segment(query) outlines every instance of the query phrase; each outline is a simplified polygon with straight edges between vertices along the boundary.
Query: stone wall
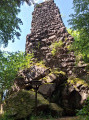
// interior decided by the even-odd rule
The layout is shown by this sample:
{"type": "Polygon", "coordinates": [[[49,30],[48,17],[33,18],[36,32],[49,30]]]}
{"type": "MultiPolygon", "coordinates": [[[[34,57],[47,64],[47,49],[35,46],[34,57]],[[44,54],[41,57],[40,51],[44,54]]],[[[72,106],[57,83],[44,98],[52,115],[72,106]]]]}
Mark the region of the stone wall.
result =
{"type": "MultiPolygon", "coordinates": [[[[60,12],[58,8],[54,2],[53,0],[49,0],[51,1],[47,1],[40,4],[37,4],[34,9],[34,12],[32,13],[33,17],[32,18],[32,23],[31,34],[27,35],[26,40],[26,53],[34,53],[34,57],[38,59],[39,61],[42,60],[45,62],[45,65],[51,68],[57,68],[65,72],[70,76],[74,72],[75,68],[75,59],[74,52],[68,50],[68,46],[74,41],[73,37],[68,33],[64,24],[63,23],[60,12]],[[56,54],[57,55],[52,55],[52,49],[53,43],[57,43],[60,42],[61,40],[63,44],[62,47],[59,48],[56,54]]],[[[82,71],[82,75],[85,71],[83,69],[79,68],[76,69],[80,71],[83,70],[82,71]]],[[[81,74],[80,72],[78,73],[81,74]]]]}

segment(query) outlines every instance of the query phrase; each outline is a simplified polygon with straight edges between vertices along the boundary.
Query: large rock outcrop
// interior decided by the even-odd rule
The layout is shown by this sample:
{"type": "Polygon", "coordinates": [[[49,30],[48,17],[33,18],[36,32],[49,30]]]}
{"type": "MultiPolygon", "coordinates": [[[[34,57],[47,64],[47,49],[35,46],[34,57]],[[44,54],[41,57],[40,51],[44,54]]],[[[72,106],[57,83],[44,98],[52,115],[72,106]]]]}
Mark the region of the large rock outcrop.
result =
{"type": "MultiPolygon", "coordinates": [[[[67,31],[66,28],[63,23],[60,12],[53,0],[49,0],[40,4],[37,4],[34,9],[32,21],[32,27],[31,32],[26,38],[26,53],[34,53],[34,63],[30,68],[19,71],[18,76],[15,80],[14,86],[13,87],[13,91],[18,92],[22,89],[28,90],[35,89],[35,86],[31,83],[36,80],[41,81],[41,83],[37,88],[39,93],[46,99],[50,102],[52,103],[56,103],[63,108],[64,112],[63,111],[64,115],[74,115],[76,109],[81,108],[84,102],[84,100],[86,100],[89,95],[89,85],[84,83],[86,82],[82,79],[87,75],[87,71],[85,69],[85,64],[77,66],[75,64],[76,59],[74,53],[74,51],[69,49],[74,39],[67,31]]],[[[88,80],[89,76],[88,76],[86,80],[88,80]]]]}

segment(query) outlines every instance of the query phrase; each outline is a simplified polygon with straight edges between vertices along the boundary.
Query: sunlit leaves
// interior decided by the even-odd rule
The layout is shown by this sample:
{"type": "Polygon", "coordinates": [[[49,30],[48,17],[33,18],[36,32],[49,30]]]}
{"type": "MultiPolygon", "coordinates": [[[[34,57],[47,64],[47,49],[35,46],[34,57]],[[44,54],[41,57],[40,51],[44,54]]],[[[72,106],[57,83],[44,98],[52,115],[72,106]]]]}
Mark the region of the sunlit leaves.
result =
{"type": "Polygon", "coordinates": [[[1,52],[0,55],[0,84],[2,88],[3,86],[3,89],[8,89],[12,85],[17,74],[19,70],[20,70],[30,67],[32,63],[32,60],[30,60],[34,57],[33,56],[32,54],[25,55],[25,53],[21,52],[10,53],[8,52],[1,52]]]}
{"type": "Polygon", "coordinates": [[[87,35],[83,33],[83,30],[79,31],[77,30],[73,31],[72,29],[68,29],[68,32],[73,36],[75,40],[72,45],[72,50],[73,48],[76,54],[77,57],[77,55],[82,57],[85,62],[89,62],[89,41],[87,37],[84,35],[87,35]]]}
{"type": "MultiPolygon", "coordinates": [[[[75,12],[73,12],[75,13],[70,15],[71,19],[69,20],[69,24],[72,25],[72,29],[75,30],[76,30],[76,35],[73,36],[75,36],[75,40],[74,45],[76,48],[77,51],[78,49],[78,52],[82,53],[83,56],[85,61],[88,62],[89,62],[89,0],[73,0],[73,6],[74,4],[73,8],[75,12]],[[77,40],[76,37],[77,33],[79,33],[78,38],[77,36],[77,40]]],[[[74,34],[74,31],[73,32],[74,34]]]]}

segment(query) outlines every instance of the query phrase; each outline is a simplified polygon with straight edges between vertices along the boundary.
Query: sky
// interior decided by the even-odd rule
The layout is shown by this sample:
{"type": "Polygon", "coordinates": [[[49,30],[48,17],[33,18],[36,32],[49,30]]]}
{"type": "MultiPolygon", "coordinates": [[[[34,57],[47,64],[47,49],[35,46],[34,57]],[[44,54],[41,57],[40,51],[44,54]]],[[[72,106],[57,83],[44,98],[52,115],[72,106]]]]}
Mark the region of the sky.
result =
{"type": "MultiPolygon", "coordinates": [[[[34,10],[34,6],[32,5],[33,6],[28,6],[26,3],[21,6],[21,11],[18,16],[20,19],[21,17],[21,19],[23,23],[24,24],[20,26],[22,33],[21,31],[21,36],[19,41],[16,37],[15,40],[15,41],[13,44],[11,41],[8,43],[8,47],[5,48],[1,47],[1,50],[4,51],[14,52],[19,51],[23,51],[23,52],[25,51],[25,47],[26,39],[27,34],[30,34],[31,25],[32,17],[32,13],[34,10]]],[[[61,13],[62,17],[62,19],[64,23],[67,28],[69,28],[72,26],[69,26],[67,21],[69,18],[70,20],[69,15],[74,12],[72,8],[73,6],[72,2],[74,1],[72,0],[54,0],[54,1],[58,7],[61,13]]],[[[36,0],[36,2],[41,3],[45,0],[36,0]]]]}

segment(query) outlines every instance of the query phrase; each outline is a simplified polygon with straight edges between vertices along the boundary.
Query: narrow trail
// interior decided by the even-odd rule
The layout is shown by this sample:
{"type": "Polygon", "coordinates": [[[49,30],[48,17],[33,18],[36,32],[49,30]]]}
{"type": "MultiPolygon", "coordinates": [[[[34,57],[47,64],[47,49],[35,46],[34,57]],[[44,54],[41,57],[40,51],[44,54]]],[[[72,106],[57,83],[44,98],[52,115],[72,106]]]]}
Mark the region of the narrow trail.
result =
{"type": "MultiPolygon", "coordinates": [[[[44,119],[44,120],[79,120],[79,117],[64,117],[64,118],[57,118],[57,119],[53,119],[52,117],[51,119],[44,119]]],[[[43,119],[39,119],[39,120],[43,120],[43,119]]],[[[38,119],[37,120],[38,120],[38,119]]]]}

